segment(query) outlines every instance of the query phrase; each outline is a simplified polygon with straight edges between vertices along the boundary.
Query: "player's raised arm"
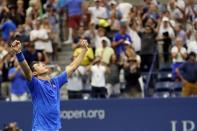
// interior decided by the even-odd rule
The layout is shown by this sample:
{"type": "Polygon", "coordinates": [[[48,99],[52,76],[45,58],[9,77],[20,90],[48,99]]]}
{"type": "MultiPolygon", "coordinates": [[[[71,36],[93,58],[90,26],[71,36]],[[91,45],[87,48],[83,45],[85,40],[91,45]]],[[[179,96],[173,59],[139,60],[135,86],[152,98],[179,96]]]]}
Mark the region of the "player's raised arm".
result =
{"type": "Polygon", "coordinates": [[[29,66],[26,61],[22,52],[22,46],[20,41],[15,40],[11,45],[12,52],[13,51],[16,55],[17,59],[22,69],[27,80],[32,80],[32,72],[29,66]]]}
{"type": "Polygon", "coordinates": [[[87,40],[82,39],[81,41],[80,39],[80,46],[81,44],[80,48],[82,48],[82,51],[80,55],[75,59],[74,60],[73,62],[66,67],[66,71],[68,76],[70,76],[77,68],[80,64],[81,62],[84,58],[88,50],[88,44],[87,40]]]}

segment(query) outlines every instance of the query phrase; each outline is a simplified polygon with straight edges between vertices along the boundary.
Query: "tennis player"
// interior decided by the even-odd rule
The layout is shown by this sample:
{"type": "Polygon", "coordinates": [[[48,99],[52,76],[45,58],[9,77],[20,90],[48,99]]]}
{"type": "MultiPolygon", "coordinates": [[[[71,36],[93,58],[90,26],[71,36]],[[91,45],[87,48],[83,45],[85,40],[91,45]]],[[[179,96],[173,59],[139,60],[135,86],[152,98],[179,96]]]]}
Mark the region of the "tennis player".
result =
{"type": "Polygon", "coordinates": [[[16,55],[16,56],[23,71],[28,81],[28,86],[30,90],[32,98],[33,108],[33,120],[32,131],[57,131],[61,128],[60,115],[60,90],[62,86],[66,83],[67,83],[67,78],[76,70],[78,66],[81,62],[86,54],[88,47],[87,49],[88,44],[86,40],[82,40],[80,41],[81,47],[83,50],[81,54],[69,65],[65,68],[67,69],[59,75],[53,78],[49,78],[49,70],[47,66],[45,64],[37,62],[33,62],[30,66],[27,63],[21,50],[22,50],[22,46],[20,41],[15,40],[11,45],[11,48],[16,55]]]}

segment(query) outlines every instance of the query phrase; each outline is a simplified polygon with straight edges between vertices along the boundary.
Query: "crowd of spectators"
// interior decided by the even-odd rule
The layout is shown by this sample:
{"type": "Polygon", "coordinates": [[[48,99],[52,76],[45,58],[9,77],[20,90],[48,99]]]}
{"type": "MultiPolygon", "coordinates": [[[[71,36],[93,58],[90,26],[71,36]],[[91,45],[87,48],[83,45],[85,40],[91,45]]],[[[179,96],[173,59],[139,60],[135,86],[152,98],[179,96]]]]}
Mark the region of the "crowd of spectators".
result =
{"type": "Polygon", "coordinates": [[[152,65],[157,68],[164,64],[168,64],[172,65],[172,71],[173,81],[183,81],[183,88],[187,88],[188,93],[183,93],[184,96],[197,95],[197,68],[196,59],[192,62],[185,62],[190,56],[196,58],[197,48],[197,3],[193,0],[168,0],[164,3],[154,0],[144,0],[142,5],[134,5],[131,0],[129,3],[122,0],[94,0],[90,1],[82,0],[30,0],[27,7],[26,0],[17,0],[13,2],[8,0],[0,0],[0,58],[1,92],[0,90],[1,97],[5,97],[9,95],[12,101],[27,100],[29,95],[26,87],[26,83],[22,72],[18,63],[9,48],[9,43],[15,39],[20,40],[23,44],[23,52],[29,65],[34,61],[39,61],[50,65],[48,67],[56,67],[56,65],[51,66],[52,61],[57,59],[57,51],[65,51],[61,48],[67,44],[71,45],[73,54],[65,57],[70,57],[73,61],[82,51],[79,43],[80,39],[86,39],[89,43],[88,51],[84,59],[79,67],[69,79],[67,87],[68,99],[80,99],[84,98],[83,92],[90,89],[91,90],[90,97],[95,98],[120,97],[143,97],[144,83],[142,76],[142,72],[150,72],[152,65]],[[189,67],[194,67],[191,71],[189,67]],[[65,33],[66,28],[68,33],[65,33]]]}

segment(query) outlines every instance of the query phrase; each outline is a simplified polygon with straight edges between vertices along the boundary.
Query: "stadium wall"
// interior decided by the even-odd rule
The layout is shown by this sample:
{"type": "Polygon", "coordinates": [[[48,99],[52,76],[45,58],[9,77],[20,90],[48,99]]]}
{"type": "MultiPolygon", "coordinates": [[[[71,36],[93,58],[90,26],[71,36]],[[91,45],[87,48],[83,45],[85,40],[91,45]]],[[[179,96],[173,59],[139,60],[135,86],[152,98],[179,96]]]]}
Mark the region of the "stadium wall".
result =
{"type": "MultiPolygon", "coordinates": [[[[96,100],[79,100],[61,101],[61,111],[62,127],[61,131],[197,131],[197,98],[178,98],[156,99],[147,99],[128,99],[96,100]]],[[[0,102],[0,130],[5,123],[16,121],[21,128],[25,131],[31,131],[32,111],[32,107],[31,102],[17,102],[13,103],[9,102],[0,102]]]]}

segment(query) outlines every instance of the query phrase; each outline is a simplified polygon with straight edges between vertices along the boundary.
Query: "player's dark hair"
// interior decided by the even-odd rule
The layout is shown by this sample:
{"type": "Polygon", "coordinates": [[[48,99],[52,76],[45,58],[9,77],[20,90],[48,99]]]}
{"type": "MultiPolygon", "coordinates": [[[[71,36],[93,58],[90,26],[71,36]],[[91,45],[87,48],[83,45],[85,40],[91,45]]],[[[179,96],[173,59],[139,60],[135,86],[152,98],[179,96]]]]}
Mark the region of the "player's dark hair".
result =
{"type": "Polygon", "coordinates": [[[29,64],[31,65],[29,65],[32,72],[35,71],[34,65],[40,63],[38,61],[34,61],[29,64]]]}

